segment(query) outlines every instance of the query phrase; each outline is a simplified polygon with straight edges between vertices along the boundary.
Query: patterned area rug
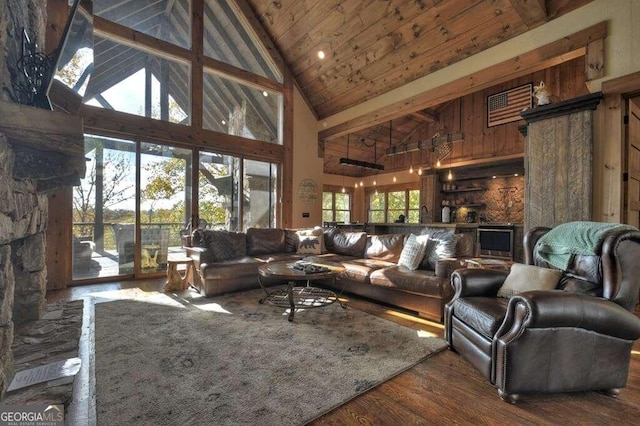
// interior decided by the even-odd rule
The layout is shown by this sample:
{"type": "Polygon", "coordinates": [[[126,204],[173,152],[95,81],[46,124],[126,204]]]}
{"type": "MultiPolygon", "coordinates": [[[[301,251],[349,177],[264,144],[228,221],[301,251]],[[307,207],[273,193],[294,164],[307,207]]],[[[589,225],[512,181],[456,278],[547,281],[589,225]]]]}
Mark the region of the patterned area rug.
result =
{"type": "Polygon", "coordinates": [[[396,375],[446,347],[446,341],[351,308],[343,309],[336,303],[326,307],[296,312],[294,322],[288,322],[282,308],[257,303],[263,293],[254,291],[206,299],[187,292],[183,295],[163,295],[95,304],[97,417],[98,424],[216,424],[244,424],[281,425],[304,424],[382,382],[396,375]]]}

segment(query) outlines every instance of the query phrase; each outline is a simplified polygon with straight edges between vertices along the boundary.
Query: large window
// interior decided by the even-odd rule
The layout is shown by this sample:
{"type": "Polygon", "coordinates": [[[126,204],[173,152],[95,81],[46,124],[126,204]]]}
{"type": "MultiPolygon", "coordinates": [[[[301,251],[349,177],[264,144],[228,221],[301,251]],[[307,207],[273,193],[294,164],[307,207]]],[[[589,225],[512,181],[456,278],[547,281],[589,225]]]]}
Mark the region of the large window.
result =
{"type": "MultiPolygon", "coordinates": [[[[281,60],[262,45],[260,30],[252,27],[235,0],[120,2],[94,0],[95,24],[90,42],[79,47],[93,50],[93,71],[86,86],[81,113],[90,118],[92,132],[99,136],[86,136],[87,175],[74,193],[73,228],[74,232],[73,279],[96,278],[161,273],[166,269],[167,258],[172,252],[183,253],[181,235],[194,217],[210,228],[244,231],[250,227],[272,227],[277,226],[278,190],[283,184],[278,172],[287,150],[270,144],[283,144],[286,85],[281,60]],[[193,39],[192,28],[202,34],[202,40],[193,39]]],[[[81,73],[89,59],[79,55],[72,72],[81,73]]]]}
{"type": "Polygon", "coordinates": [[[327,191],[323,191],[322,208],[322,214],[323,222],[336,222],[349,223],[351,220],[351,195],[349,192],[327,191]]]}
{"type": "Polygon", "coordinates": [[[400,215],[404,216],[407,223],[419,223],[420,211],[419,198],[420,200],[420,191],[417,189],[390,189],[386,191],[378,189],[368,193],[368,220],[373,223],[394,222],[399,219],[400,215]]]}

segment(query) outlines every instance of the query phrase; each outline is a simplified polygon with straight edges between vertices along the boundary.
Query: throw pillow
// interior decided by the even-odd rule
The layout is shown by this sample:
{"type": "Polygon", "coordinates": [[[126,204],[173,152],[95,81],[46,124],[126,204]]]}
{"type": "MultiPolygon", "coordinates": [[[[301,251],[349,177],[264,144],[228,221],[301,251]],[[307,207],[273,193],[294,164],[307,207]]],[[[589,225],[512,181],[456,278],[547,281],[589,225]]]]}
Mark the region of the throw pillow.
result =
{"type": "Polygon", "coordinates": [[[233,240],[229,232],[225,231],[207,231],[206,235],[210,239],[209,246],[213,253],[215,261],[221,261],[233,259],[236,255],[236,253],[233,240]]]}
{"type": "Polygon", "coordinates": [[[426,245],[426,239],[424,238],[419,239],[415,234],[411,234],[407,239],[402,250],[398,264],[399,266],[403,266],[411,270],[416,270],[420,264],[424,256],[426,245]]]}
{"type": "Polygon", "coordinates": [[[562,270],[543,268],[537,266],[514,263],[511,268],[510,272],[502,286],[497,293],[498,297],[510,298],[512,296],[523,292],[537,290],[551,290],[555,289],[562,275],[562,270]]]}
{"type": "Polygon", "coordinates": [[[450,229],[448,230],[433,230],[428,236],[429,239],[426,246],[424,258],[420,265],[420,269],[423,269],[435,271],[436,266],[438,259],[443,258],[454,257],[455,255],[456,241],[454,231],[450,229]]]}
{"type": "Polygon", "coordinates": [[[310,235],[299,235],[299,242],[297,252],[297,254],[321,254],[321,242],[322,236],[310,235]]]}

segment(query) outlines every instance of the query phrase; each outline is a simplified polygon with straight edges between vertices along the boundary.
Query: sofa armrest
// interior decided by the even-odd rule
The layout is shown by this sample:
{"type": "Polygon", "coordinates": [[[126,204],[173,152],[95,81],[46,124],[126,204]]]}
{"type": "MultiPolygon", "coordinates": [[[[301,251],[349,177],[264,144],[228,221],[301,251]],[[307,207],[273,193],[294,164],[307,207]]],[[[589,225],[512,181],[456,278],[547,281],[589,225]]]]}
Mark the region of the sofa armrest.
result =
{"type": "Polygon", "coordinates": [[[201,247],[185,247],[186,255],[192,259],[194,263],[196,270],[201,270],[201,265],[207,263],[211,263],[213,254],[209,249],[201,247]]]}
{"type": "Polygon", "coordinates": [[[509,303],[505,319],[495,337],[507,342],[517,338],[525,329],[542,328],[579,328],[614,337],[627,340],[635,340],[640,338],[640,319],[619,305],[608,300],[584,294],[567,293],[562,291],[531,291],[512,297],[509,303]]]}
{"type": "Polygon", "coordinates": [[[435,275],[440,278],[450,278],[455,270],[465,267],[465,261],[457,258],[441,258],[437,260],[435,270],[435,275]]]}
{"type": "Polygon", "coordinates": [[[473,268],[466,269],[458,269],[452,273],[451,279],[455,292],[453,300],[463,297],[471,297],[478,296],[495,297],[498,291],[504,282],[510,271],[473,268]]]}

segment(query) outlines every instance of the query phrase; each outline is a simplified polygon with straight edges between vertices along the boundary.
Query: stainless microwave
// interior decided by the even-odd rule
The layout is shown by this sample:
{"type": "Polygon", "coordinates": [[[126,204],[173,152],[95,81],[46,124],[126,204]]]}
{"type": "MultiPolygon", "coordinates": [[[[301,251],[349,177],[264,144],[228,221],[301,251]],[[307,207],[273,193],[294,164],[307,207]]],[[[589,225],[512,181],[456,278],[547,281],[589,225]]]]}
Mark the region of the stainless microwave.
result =
{"type": "Polygon", "coordinates": [[[479,227],[477,230],[477,242],[480,247],[480,256],[483,257],[504,259],[513,260],[513,243],[514,231],[512,227],[479,227]]]}

